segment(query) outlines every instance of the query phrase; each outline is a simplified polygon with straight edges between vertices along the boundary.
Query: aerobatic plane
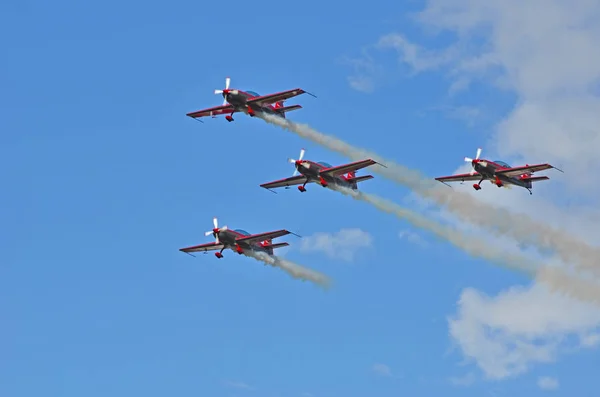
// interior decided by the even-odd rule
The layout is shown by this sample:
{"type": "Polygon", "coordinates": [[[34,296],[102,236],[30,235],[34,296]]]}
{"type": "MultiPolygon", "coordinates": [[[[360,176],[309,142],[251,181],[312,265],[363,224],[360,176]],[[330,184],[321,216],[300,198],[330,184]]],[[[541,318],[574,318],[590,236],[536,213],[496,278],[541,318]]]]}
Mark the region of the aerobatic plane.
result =
{"type": "Polygon", "coordinates": [[[216,216],[213,220],[214,228],[210,231],[206,231],[205,235],[208,236],[212,234],[215,238],[214,242],[183,248],[179,251],[190,254],[193,252],[220,251],[215,253],[216,258],[223,258],[223,251],[228,248],[241,255],[248,251],[263,252],[269,255],[273,255],[275,249],[288,246],[286,242],[273,244],[272,239],[291,234],[298,235],[284,229],[270,232],[255,234],[251,234],[241,229],[231,230],[226,226],[219,228],[216,216]]]}
{"type": "Polygon", "coordinates": [[[281,187],[289,188],[289,186],[298,185],[298,189],[301,193],[306,191],[306,184],[311,183],[316,183],[324,187],[331,185],[339,186],[352,189],[357,191],[359,182],[365,181],[373,178],[373,175],[356,176],[356,171],[363,168],[376,164],[380,164],[371,159],[362,160],[357,162],[336,166],[332,166],[324,162],[315,162],[308,160],[303,160],[305,149],[301,149],[298,160],[289,158],[288,161],[295,166],[295,171],[291,177],[262,184],[260,186],[268,190],[281,187]]]}
{"type": "Polygon", "coordinates": [[[464,157],[465,162],[470,162],[473,168],[469,173],[435,178],[437,180],[443,183],[461,181],[479,181],[472,186],[476,190],[481,190],[480,184],[486,179],[500,187],[507,187],[514,185],[525,188],[532,194],[533,181],[534,182],[550,179],[546,176],[533,176],[534,172],[540,171],[553,168],[563,173],[563,171],[549,164],[541,164],[513,167],[502,161],[492,161],[484,159],[480,159],[482,149],[478,147],[475,159],[464,157]]]}
{"type": "Polygon", "coordinates": [[[299,88],[294,89],[267,95],[261,95],[252,91],[244,91],[237,89],[230,89],[230,83],[231,79],[227,76],[224,89],[214,91],[215,94],[222,95],[224,99],[222,105],[193,112],[187,114],[187,116],[197,119],[209,116],[215,117],[219,115],[227,114],[226,120],[230,122],[234,121],[233,114],[237,112],[247,114],[253,117],[258,113],[263,113],[285,117],[286,112],[293,111],[303,107],[299,105],[284,106],[284,101],[291,98],[305,93],[315,97],[314,95],[299,88]]]}

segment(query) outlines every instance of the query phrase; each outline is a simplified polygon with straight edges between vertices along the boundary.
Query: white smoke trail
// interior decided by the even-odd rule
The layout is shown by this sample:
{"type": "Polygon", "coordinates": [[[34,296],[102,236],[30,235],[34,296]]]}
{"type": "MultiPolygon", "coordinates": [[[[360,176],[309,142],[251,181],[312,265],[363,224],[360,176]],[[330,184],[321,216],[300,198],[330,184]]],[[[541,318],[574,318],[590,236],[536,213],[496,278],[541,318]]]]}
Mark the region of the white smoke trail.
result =
{"type": "Polygon", "coordinates": [[[330,287],[331,283],[329,277],[324,274],[276,256],[271,256],[263,252],[257,251],[245,251],[244,254],[268,265],[282,269],[293,278],[312,282],[326,289],[330,287]]]}
{"type": "Polygon", "coordinates": [[[431,220],[411,210],[378,196],[337,186],[330,185],[332,189],[358,200],[369,203],[381,211],[392,214],[399,218],[407,221],[415,226],[429,231],[473,256],[485,259],[497,265],[522,272],[531,277],[537,277],[539,281],[546,283],[555,289],[580,300],[600,304],[600,286],[596,284],[571,276],[559,269],[535,262],[517,254],[509,253],[480,239],[465,234],[458,230],[431,220]]]}
{"type": "Polygon", "coordinates": [[[411,189],[422,196],[434,200],[438,205],[443,205],[462,219],[480,227],[484,227],[496,235],[503,236],[509,236],[523,243],[554,251],[565,263],[578,267],[583,270],[589,270],[600,276],[600,248],[594,247],[572,237],[569,233],[555,229],[548,225],[534,220],[525,214],[516,214],[479,201],[467,194],[458,192],[451,189],[438,187],[439,183],[433,181],[419,172],[383,158],[374,153],[355,147],[339,139],[322,133],[304,124],[300,124],[275,116],[266,114],[258,116],[264,120],[344,155],[356,161],[366,158],[371,158],[383,164],[388,168],[374,166],[373,170],[386,178],[411,189]]]}

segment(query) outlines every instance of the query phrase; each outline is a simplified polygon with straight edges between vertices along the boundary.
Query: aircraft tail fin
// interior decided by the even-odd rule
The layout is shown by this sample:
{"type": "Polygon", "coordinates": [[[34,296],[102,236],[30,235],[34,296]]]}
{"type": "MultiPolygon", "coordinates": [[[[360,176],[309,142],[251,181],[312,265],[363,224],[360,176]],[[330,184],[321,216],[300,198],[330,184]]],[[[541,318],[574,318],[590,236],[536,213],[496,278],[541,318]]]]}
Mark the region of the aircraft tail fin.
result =
{"type": "Polygon", "coordinates": [[[524,174],[520,179],[526,183],[528,188],[532,188],[532,183],[544,180],[548,180],[550,178],[547,176],[530,176],[533,174],[527,173],[529,174],[524,174]]]}
{"type": "Polygon", "coordinates": [[[350,183],[353,190],[357,190],[358,188],[358,183],[374,178],[372,175],[367,175],[356,177],[356,173],[353,171],[348,173],[346,177],[346,181],[350,183]]]}
{"type": "Polygon", "coordinates": [[[285,242],[273,244],[271,239],[270,239],[263,241],[262,246],[270,256],[274,254],[274,249],[285,247],[285,246],[289,246],[289,243],[285,242]]]}
{"type": "Polygon", "coordinates": [[[290,111],[297,110],[302,108],[302,106],[298,105],[285,106],[283,105],[283,101],[280,101],[275,103],[275,110],[281,117],[286,118],[285,113],[290,111]]]}

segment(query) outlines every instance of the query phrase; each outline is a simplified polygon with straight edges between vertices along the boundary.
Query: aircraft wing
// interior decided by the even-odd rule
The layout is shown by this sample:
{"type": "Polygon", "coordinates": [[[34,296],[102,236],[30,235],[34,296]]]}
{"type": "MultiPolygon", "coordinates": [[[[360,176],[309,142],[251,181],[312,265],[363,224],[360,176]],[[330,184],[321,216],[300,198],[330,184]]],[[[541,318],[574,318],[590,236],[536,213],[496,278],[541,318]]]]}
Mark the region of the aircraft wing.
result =
{"type": "Polygon", "coordinates": [[[358,170],[372,165],[377,164],[377,162],[371,159],[366,159],[368,160],[364,160],[347,164],[342,165],[329,168],[321,170],[320,174],[323,175],[335,176],[339,176],[349,172],[358,170]]]}
{"type": "Polygon", "coordinates": [[[249,105],[253,104],[261,106],[268,105],[281,101],[286,100],[299,95],[306,93],[307,92],[299,88],[289,90],[272,94],[265,95],[248,99],[246,103],[249,105]]]}
{"type": "Polygon", "coordinates": [[[450,176],[440,177],[434,178],[437,180],[444,183],[447,182],[456,182],[461,181],[459,182],[469,181],[480,180],[482,175],[476,172],[472,175],[468,173],[464,174],[458,174],[450,176]]]}
{"type": "Polygon", "coordinates": [[[185,248],[181,248],[180,251],[187,253],[196,252],[202,252],[220,250],[225,246],[223,244],[219,244],[212,242],[214,243],[208,243],[189,247],[185,248]]]}
{"type": "Polygon", "coordinates": [[[306,183],[307,177],[303,175],[298,175],[287,178],[278,180],[259,185],[259,186],[267,189],[283,187],[298,185],[306,183]]]}
{"type": "Polygon", "coordinates": [[[242,243],[251,244],[255,242],[271,239],[277,238],[292,233],[286,230],[282,229],[281,230],[251,235],[236,239],[236,243],[242,243]]]}
{"type": "Polygon", "coordinates": [[[548,164],[539,164],[537,165],[514,167],[509,169],[505,169],[496,171],[496,175],[503,175],[509,177],[513,177],[524,174],[528,173],[532,173],[548,169],[555,168],[548,164]]]}
{"type": "Polygon", "coordinates": [[[205,109],[193,112],[186,114],[188,116],[193,118],[197,118],[211,116],[215,116],[230,113],[235,110],[232,105],[228,104],[229,105],[223,105],[205,109]]]}

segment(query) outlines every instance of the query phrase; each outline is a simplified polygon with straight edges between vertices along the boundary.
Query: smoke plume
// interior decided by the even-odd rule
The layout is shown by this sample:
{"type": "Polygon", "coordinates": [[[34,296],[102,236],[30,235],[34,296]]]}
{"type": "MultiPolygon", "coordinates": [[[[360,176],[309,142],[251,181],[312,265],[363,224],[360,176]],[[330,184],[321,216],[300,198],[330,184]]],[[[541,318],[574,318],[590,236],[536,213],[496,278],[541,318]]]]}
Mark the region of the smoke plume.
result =
{"type": "Polygon", "coordinates": [[[259,117],[264,120],[346,156],[356,161],[371,158],[387,167],[374,167],[373,171],[394,182],[409,188],[421,196],[432,200],[439,205],[445,206],[449,211],[457,215],[463,220],[484,228],[498,236],[508,236],[520,242],[555,252],[563,262],[587,271],[600,275],[600,249],[589,245],[575,238],[565,231],[554,229],[550,225],[534,220],[526,214],[517,214],[482,202],[467,194],[455,191],[446,187],[440,187],[438,183],[417,171],[395,163],[376,154],[353,146],[337,138],[319,132],[307,125],[297,123],[275,116],[264,114],[259,117]]]}
{"type": "Polygon", "coordinates": [[[310,281],[326,289],[330,288],[331,282],[329,277],[324,274],[287,260],[276,256],[271,256],[263,252],[257,251],[246,251],[244,254],[271,266],[280,268],[292,277],[304,281],[310,281]]]}
{"type": "Polygon", "coordinates": [[[552,288],[580,300],[600,304],[600,286],[596,284],[571,276],[564,271],[555,267],[551,267],[516,254],[510,253],[485,241],[466,234],[452,227],[446,226],[425,217],[411,210],[378,196],[337,186],[330,185],[332,189],[353,198],[370,204],[381,211],[392,214],[399,218],[407,221],[413,225],[431,232],[440,238],[450,243],[473,256],[485,259],[497,265],[522,272],[532,278],[537,277],[539,281],[546,283],[552,288]]]}

